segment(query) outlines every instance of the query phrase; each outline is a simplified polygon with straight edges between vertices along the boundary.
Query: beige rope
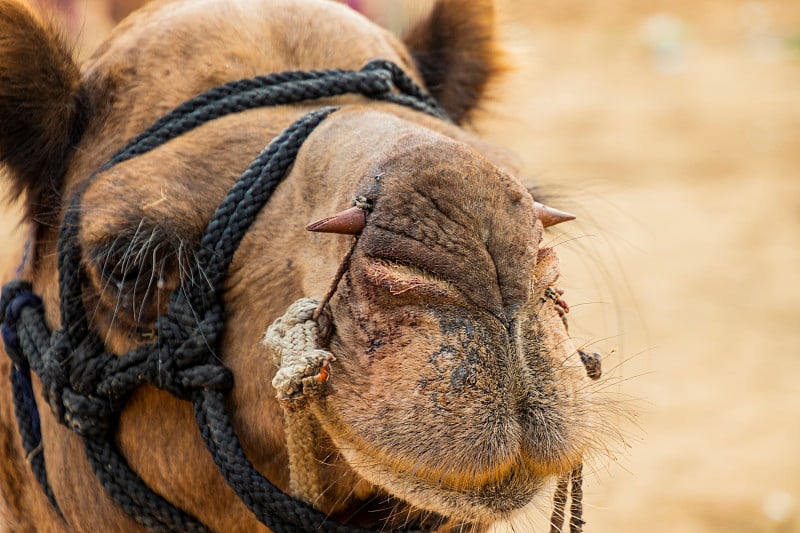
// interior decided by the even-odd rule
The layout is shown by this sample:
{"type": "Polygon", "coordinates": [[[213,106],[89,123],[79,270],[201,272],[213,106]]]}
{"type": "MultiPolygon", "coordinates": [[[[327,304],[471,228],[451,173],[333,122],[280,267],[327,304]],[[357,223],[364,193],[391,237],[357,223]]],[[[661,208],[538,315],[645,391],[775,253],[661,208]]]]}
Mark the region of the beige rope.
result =
{"type": "Polygon", "coordinates": [[[268,329],[264,338],[264,344],[272,349],[274,362],[278,368],[272,383],[284,412],[290,472],[290,488],[292,495],[313,505],[322,491],[321,474],[322,466],[317,456],[317,423],[307,408],[309,401],[323,393],[329,373],[329,366],[335,359],[332,353],[320,347],[327,344],[331,322],[329,314],[323,311],[315,321],[313,316],[321,300],[313,298],[302,298],[290,306],[284,315],[276,320],[268,329]]]}

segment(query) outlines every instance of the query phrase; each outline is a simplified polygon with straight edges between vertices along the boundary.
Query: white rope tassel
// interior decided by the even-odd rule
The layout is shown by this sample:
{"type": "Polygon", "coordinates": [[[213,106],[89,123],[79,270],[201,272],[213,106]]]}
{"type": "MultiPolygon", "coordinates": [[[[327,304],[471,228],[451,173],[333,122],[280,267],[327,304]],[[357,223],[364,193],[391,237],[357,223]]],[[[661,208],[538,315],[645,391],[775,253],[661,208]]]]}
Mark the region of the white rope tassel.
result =
{"type": "Polygon", "coordinates": [[[335,359],[332,353],[319,347],[326,342],[330,330],[330,316],[324,312],[315,321],[312,316],[319,303],[319,298],[302,298],[291,305],[283,316],[279,318],[268,328],[264,338],[264,344],[272,349],[274,362],[278,369],[272,383],[284,412],[286,437],[290,471],[290,488],[293,495],[313,505],[322,492],[321,473],[321,464],[316,455],[316,422],[306,407],[309,400],[322,393],[329,374],[328,367],[335,359]]]}
{"type": "Polygon", "coordinates": [[[290,306],[284,315],[276,320],[267,330],[263,343],[273,350],[274,362],[279,369],[272,382],[279,400],[296,403],[308,397],[320,394],[327,379],[329,363],[336,359],[329,351],[319,348],[328,336],[330,327],[330,316],[323,312],[316,321],[311,318],[319,302],[317,298],[301,298],[290,306]]]}

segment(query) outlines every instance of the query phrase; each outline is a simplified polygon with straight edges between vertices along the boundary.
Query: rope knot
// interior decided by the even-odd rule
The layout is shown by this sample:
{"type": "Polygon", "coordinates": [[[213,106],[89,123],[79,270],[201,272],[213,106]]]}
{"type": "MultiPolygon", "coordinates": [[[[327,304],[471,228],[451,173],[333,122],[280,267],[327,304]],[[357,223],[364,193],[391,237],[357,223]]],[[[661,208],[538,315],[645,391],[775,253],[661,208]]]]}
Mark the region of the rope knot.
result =
{"type": "Polygon", "coordinates": [[[95,393],[98,384],[104,370],[115,356],[105,352],[102,342],[96,334],[89,332],[72,352],[70,364],[68,365],[70,385],[75,392],[86,395],[95,393]]]}
{"type": "Polygon", "coordinates": [[[390,89],[385,92],[374,95],[375,97],[409,107],[432,115],[447,121],[451,120],[435,99],[414,82],[412,78],[396,64],[384,59],[376,59],[369,62],[362,68],[362,72],[385,72],[389,79],[390,89]],[[390,93],[391,88],[397,88],[398,93],[390,93]]]}
{"type": "Polygon", "coordinates": [[[28,368],[28,363],[21,350],[20,342],[17,324],[24,308],[29,307],[42,311],[43,307],[41,299],[33,293],[31,283],[24,281],[16,280],[3,287],[0,299],[0,317],[4,318],[0,330],[6,351],[17,368],[22,369],[28,368]]]}
{"type": "Polygon", "coordinates": [[[66,386],[61,393],[63,412],[62,423],[81,436],[94,437],[100,437],[105,435],[110,431],[112,424],[112,416],[115,412],[114,407],[109,400],[92,395],[85,395],[76,392],[66,386]]]}
{"type": "Polygon", "coordinates": [[[272,382],[279,400],[291,402],[297,404],[310,397],[319,395],[324,391],[324,387],[330,374],[329,366],[335,359],[332,353],[322,347],[327,341],[332,326],[330,316],[327,312],[321,313],[317,320],[312,319],[319,302],[317,298],[302,298],[290,306],[284,315],[277,319],[268,329],[265,335],[264,344],[273,349],[273,361],[278,366],[278,370],[272,382]]]}
{"type": "Polygon", "coordinates": [[[385,72],[384,77],[389,80],[393,80],[396,76],[395,74],[399,69],[392,63],[383,59],[375,59],[368,62],[361,70],[363,72],[371,72],[378,73],[381,71],[385,72]]]}
{"type": "Polygon", "coordinates": [[[221,304],[217,303],[206,309],[202,319],[198,321],[191,313],[184,313],[186,305],[174,304],[169,313],[158,319],[158,349],[152,351],[148,361],[151,370],[152,384],[171,393],[180,398],[188,400],[192,399],[194,392],[201,389],[229,390],[233,383],[232,373],[213,355],[213,349],[224,322],[224,312],[221,304]]]}

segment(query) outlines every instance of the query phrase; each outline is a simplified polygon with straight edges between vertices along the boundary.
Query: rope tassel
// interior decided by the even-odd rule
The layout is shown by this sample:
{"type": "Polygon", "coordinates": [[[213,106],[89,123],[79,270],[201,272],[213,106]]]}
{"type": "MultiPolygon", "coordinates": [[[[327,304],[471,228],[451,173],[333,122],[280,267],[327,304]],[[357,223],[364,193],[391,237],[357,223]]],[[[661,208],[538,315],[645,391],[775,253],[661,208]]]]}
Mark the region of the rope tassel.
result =
{"type": "Polygon", "coordinates": [[[302,298],[290,306],[284,315],[276,320],[267,330],[263,343],[273,350],[273,362],[278,366],[278,371],[272,381],[278,398],[285,405],[296,407],[303,405],[308,398],[321,394],[329,374],[329,364],[335,360],[332,352],[318,348],[326,342],[330,329],[330,316],[323,311],[315,321],[313,316],[320,300],[315,298],[302,298]]]}
{"type": "Polygon", "coordinates": [[[320,347],[327,343],[331,322],[329,314],[323,311],[318,317],[313,317],[321,300],[314,298],[302,298],[290,306],[284,315],[277,319],[267,330],[262,344],[272,349],[274,363],[278,369],[272,383],[284,412],[286,441],[289,459],[290,487],[292,494],[312,505],[322,492],[322,463],[316,458],[317,424],[307,407],[310,400],[323,394],[325,385],[329,376],[329,366],[335,359],[332,353],[320,347]]]}

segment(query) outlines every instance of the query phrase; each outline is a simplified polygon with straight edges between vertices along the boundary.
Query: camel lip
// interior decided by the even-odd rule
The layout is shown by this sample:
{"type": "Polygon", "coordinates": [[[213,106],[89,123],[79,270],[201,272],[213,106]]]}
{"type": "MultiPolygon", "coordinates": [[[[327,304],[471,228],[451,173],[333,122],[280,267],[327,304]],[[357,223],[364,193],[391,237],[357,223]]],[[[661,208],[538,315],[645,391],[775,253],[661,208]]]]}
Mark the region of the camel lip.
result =
{"type": "Polygon", "coordinates": [[[529,469],[522,457],[515,457],[499,471],[488,473],[483,480],[475,480],[471,483],[452,479],[444,479],[440,476],[420,475],[421,469],[404,467],[406,462],[396,458],[388,459],[356,436],[348,435],[347,431],[332,433],[330,426],[326,430],[342,452],[342,456],[355,471],[368,482],[379,487],[395,497],[406,501],[416,507],[432,511],[452,519],[480,524],[488,524],[507,519],[515,512],[529,504],[542,490],[550,476],[540,476],[529,469]]]}
{"type": "MultiPolygon", "coordinates": [[[[398,471],[382,466],[368,470],[377,470],[370,472],[366,472],[359,468],[355,469],[370,482],[377,484],[398,498],[404,499],[415,506],[433,511],[453,519],[486,525],[507,519],[515,512],[528,505],[546,484],[546,478],[537,476],[526,470],[521,460],[516,466],[502,476],[487,484],[453,486],[406,472],[398,471]]],[[[370,460],[357,456],[362,452],[350,450],[352,457],[345,457],[352,464],[370,460]]]]}

